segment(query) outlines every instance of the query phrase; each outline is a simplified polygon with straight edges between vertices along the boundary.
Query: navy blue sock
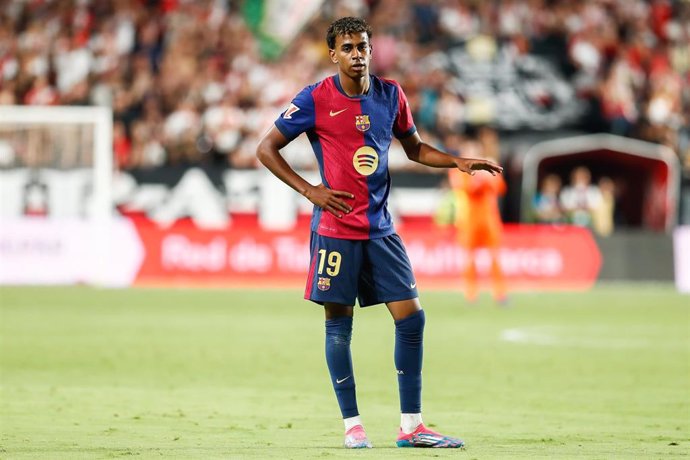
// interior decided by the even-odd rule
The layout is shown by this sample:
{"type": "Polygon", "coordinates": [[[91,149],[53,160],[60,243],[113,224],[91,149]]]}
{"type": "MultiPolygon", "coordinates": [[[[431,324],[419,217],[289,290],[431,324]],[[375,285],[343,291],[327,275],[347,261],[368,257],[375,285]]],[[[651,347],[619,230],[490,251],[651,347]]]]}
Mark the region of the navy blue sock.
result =
{"type": "Polygon", "coordinates": [[[394,359],[398,375],[398,379],[401,413],[421,413],[421,394],[422,380],[421,375],[423,355],[423,333],[425,322],[425,312],[421,310],[405,318],[395,321],[396,333],[394,359]]]}
{"type": "Polygon", "coordinates": [[[326,360],[335,392],[343,418],[347,418],[359,415],[356,399],[355,384],[350,348],[353,317],[343,316],[326,320],[325,325],[326,333],[325,348],[326,360]]]}

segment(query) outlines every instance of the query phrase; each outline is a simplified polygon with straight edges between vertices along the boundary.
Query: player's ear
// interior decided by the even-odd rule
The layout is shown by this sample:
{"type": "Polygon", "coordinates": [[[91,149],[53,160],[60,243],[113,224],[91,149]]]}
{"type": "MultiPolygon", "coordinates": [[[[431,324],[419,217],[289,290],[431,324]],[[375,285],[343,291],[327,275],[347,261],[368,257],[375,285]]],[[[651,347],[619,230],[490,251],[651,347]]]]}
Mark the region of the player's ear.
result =
{"type": "Polygon", "coordinates": [[[329,56],[332,62],[332,63],[337,64],[338,62],[335,50],[331,49],[329,49],[329,56]]]}

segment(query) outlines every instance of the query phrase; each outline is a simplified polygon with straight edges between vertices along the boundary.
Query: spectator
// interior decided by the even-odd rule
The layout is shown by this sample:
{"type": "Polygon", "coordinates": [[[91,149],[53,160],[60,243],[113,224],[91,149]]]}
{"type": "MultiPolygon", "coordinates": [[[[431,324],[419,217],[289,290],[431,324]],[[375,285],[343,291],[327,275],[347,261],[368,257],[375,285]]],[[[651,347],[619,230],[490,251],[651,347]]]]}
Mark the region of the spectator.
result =
{"type": "Polygon", "coordinates": [[[534,198],[532,204],[533,208],[532,213],[535,222],[542,223],[556,224],[566,222],[566,217],[561,206],[560,199],[560,195],[562,184],[561,178],[555,174],[548,174],[542,179],[539,191],[534,198]]]}
{"type": "Polygon", "coordinates": [[[604,117],[609,124],[609,131],[614,134],[624,136],[630,135],[633,127],[638,118],[638,113],[635,103],[636,88],[634,75],[626,62],[618,57],[610,66],[604,79],[601,84],[601,92],[600,97],[602,104],[602,110],[604,117]]]}
{"type": "Polygon", "coordinates": [[[53,105],[58,104],[59,96],[56,90],[50,85],[48,77],[44,74],[35,78],[31,88],[24,97],[24,104],[29,105],[53,105]]]}
{"type": "Polygon", "coordinates": [[[601,199],[599,205],[593,209],[592,216],[592,223],[594,231],[601,236],[609,236],[614,231],[614,218],[616,202],[615,183],[610,177],[601,177],[598,182],[598,186],[601,194],[601,199]]]}
{"type": "Polygon", "coordinates": [[[593,213],[601,205],[602,199],[601,193],[597,186],[591,183],[591,174],[589,169],[584,166],[578,166],[571,173],[569,185],[563,188],[560,195],[560,201],[568,221],[573,224],[584,227],[592,227],[593,223],[593,213]]]}
{"type": "Polygon", "coordinates": [[[113,152],[116,165],[119,169],[123,169],[129,166],[131,162],[131,144],[127,135],[125,126],[122,121],[115,121],[113,129],[113,152]]]}

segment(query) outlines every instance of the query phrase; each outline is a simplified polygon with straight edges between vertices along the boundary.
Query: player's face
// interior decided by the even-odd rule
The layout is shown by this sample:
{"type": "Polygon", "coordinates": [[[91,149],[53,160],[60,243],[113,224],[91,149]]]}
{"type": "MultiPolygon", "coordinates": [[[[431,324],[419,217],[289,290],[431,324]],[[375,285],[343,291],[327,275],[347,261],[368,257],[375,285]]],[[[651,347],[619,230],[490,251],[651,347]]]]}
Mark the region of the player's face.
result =
{"type": "Polygon", "coordinates": [[[336,36],[335,49],[329,51],[331,59],[334,63],[337,63],[341,72],[353,78],[364,76],[368,74],[369,63],[371,59],[371,46],[369,42],[369,37],[365,31],[360,33],[342,35],[336,36]]]}

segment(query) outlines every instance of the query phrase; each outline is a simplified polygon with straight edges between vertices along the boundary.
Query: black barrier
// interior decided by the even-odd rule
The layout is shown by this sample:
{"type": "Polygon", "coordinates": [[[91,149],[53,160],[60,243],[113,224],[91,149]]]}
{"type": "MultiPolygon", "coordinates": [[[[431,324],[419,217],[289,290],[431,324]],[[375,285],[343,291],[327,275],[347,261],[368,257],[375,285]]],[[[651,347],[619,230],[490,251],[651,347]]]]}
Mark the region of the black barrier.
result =
{"type": "Polygon", "coordinates": [[[671,235],[640,231],[620,231],[607,238],[595,238],[602,255],[602,265],[598,281],[638,281],[673,282],[674,278],[673,240],[671,235]]]}

